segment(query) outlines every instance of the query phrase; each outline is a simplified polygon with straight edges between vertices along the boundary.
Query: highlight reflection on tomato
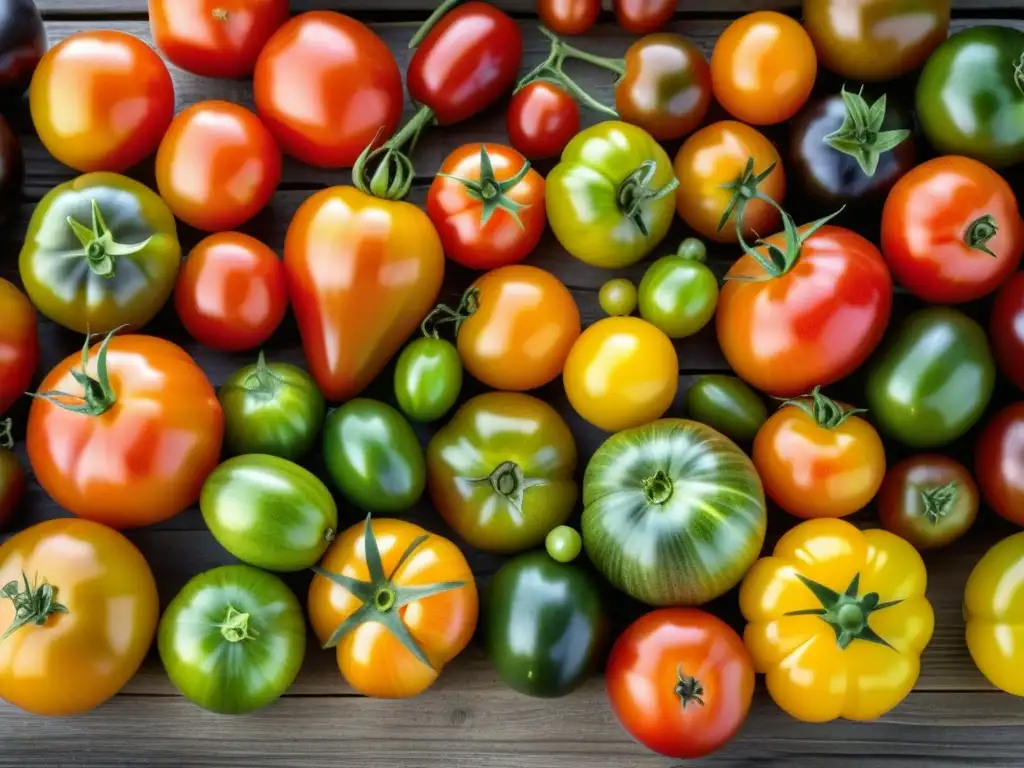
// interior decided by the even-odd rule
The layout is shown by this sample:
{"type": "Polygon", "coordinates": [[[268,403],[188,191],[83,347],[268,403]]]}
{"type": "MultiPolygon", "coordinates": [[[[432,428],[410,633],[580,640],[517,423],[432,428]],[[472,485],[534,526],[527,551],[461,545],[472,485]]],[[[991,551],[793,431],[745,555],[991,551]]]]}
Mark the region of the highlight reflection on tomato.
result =
{"type": "Polygon", "coordinates": [[[509,104],[506,117],[506,127],[511,145],[530,160],[543,159],[559,155],[573,137],[580,131],[580,109],[575,99],[559,86],[543,80],[537,80],[526,85],[514,94],[509,104]]]}

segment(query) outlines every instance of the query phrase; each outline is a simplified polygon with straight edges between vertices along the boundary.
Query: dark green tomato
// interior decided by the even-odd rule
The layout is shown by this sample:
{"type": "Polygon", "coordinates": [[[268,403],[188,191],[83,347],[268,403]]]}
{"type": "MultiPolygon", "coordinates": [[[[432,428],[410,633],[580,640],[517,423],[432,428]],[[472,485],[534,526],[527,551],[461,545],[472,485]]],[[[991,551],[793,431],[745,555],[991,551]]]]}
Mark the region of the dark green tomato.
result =
{"type": "Polygon", "coordinates": [[[637,305],[637,290],[635,286],[630,280],[623,278],[615,278],[604,283],[599,290],[599,304],[602,310],[609,316],[628,316],[634,311],[637,305]]]}
{"type": "Polygon", "coordinates": [[[23,156],[19,140],[4,117],[0,114],[0,227],[7,221],[11,213],[20,201],[24,178],[24,165],[23,156]]]}
{"type": "Polygon", "coordinates": [[[999,169],[1024,161],[1024,76],[1021,69],[1024,52],[1024,32],[1005,26],[973,26],[956,33],[940,45],[930,57],[921,74],[916,91],[917,115],[927,140],[942,154],[967,155],[999,169]]]}
{"type": "Polygon", "coordinates": [[[297,571],[314,566],[335,536],[338,521],[336,506],[328,488],[313,474],[296,464],[275,456],[252,454],[228,459],[209,475],[201,491],[200,506],[204,519],[216,539],[227,551],[244,562],[273,571],[297,571]]]}
{"type": "Polygon", "coordinates": [[[300,604],[288,586],[279,577],[246,565],[226,565],[194,576],[173,599],[162,616],[158,631],[158,651],[170,680],[183,695],[204,709],[223,714],[244,714],[268,705],[285,693],[294,681],[301,667],[306,646],[306,624],[300,604]]]}
{"type": "Polygon", "coordinates": [[[425,487],[426,477],[423,451],[411,426],[398,410],[382,402],[357,397],[333,411],[327,416],[323,436],[323,453],[329,473],[342,494],[354,505],[365,511],[375,513],[397,513],[407,510],[419,500],[425,487]]]}
{"type": "Polygon", "coordinates": [[[915,447],[932,447],[946,444],[963,435],[981,416],[991,397],[995,381],[995,364],[985,333],[977,323],[958,310],[945,307],[933,307],[915,312],[907,318],[872,364],[867,377],[867,407],[878,427],[889,436],[915,447]]]}
{"type": "Polygon", "coordinates": [[[671,338],[681,338],[692,335],[705,326],[714,315],[719,293],[717,278],[702,261],[700,252],[688,245],[685,249],[681,246],[677,254],[660,258],[648,268],[641,281],[639,288],[639,314],[671,338]],[[698,258],[687,258],[684,253],[693,255],[698,258]]]}
{"type": "Polygon", "coordinates": [[[463,376],[463,366],[456,347],[445,339],[422,337],[407,345],[398,358],[394,381],[396,398],[400,409],[410,419],[417,422],[431,422],[440,418],[453,407],[461,391],[463,376]]]}
{"type": "Polygon", "coordinates": [[[503,565],[490,581],[483,605],[483,632],[485,651],[503,682],[518,692],[532,696],[550,698],[564,696],[577,688],[598,669],[607,646],[608,623],[597,584],[586,572],[573,565],[557,562],[541,551],[519,555],[503,565]]]}
{"type": "Polygon", "coordinates": [[[746,383],[734,376],[713,374],[703,376],[691,386],[686,395],[686,411],[688,416],[694,420],[708,425],[735,441],[742,442],[752,441],[768,417],[768,411],[763,399],[746,383]]]}
{"type": "Polygon", "coordinates": [[[766,511],[762,485],[752,462],[733,442],[706,425],[683,419],[662,419],[641,427],[625,430],[606,440],[590,460],[584,476],[582,531],[584,546],[590,559],[612,584],[638,600],[656,606],[704,604],[736,585],[760,554],[766,531],[766,511]]]}
{"type": "Polygon", "coordinates": [[[229,455],[260,453],[297,461],[307,455],[316,443],[324,418],[326,408],[324,399],[312,377],[302,369],[287,363],[267,363],[261,351],[257,363],[243,367],[234,373],[219,390],[218,396],[224,412],[225,424],[224,447],[229,455]]]}

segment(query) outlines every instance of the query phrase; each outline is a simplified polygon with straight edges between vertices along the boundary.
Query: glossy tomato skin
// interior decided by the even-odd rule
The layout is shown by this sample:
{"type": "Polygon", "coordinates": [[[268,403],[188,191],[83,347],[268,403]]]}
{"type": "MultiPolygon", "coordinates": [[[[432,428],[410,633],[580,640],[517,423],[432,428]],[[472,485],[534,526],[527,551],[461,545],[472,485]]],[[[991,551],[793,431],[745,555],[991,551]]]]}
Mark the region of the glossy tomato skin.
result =
{"type": "Polygon", "coordinates": [[[33,0],[3,0],[0,4],[0,107],[5,113],[8,107],[20,100],[30,83],[34,71],[47,49],[47,37],[41,15],[33,0]]]}
{"type": "Polygon", "coordinates": [[[558,85],[541,80],[530,83],[515,92],[509,104],[506,117],[506,128],[512,146],[531,161],[558,156],[580,129],[580,109],[574,98],[558,85]]]}
{"type": "Polygon", "coordinates": [[[270,248],[254,238],[238,232],[226,232],[208,236],[193,249],[179,271],[174,297],[177,313],[187,331],[204,346],[225,351],[240,351],[254,348],[268,340],[284,318],[288,302],[285,269],[282,262],[270,248]]]}
{"type": "Polygon", "coordinates": [[[646,614],[631,624],[617,640],[611,651],[605,673],[606,687],[612,710],[622,727],[637,741],[657,753],[676,759],[698,758],[720,749],[737,733],[748,715],[753,696],[755,676],[752,662],[740,636],[724,622],[707,612],[691,608],[664,608],[646,614]]]}
{"type": "Polygon", "coordinates": [[[627,278],[615,278],[603,284],[599,291],[599,304],[602,310],[609,316],[626,316],[632,314],[638,304],[638,294],[636,286],[627,278]]]}
{"type": "Polygon", "coordinates": [[[252,75],[258,56],[269,39],[289,18],[289,0],[148,0],[150,25],[154,42],[167,59],[180,68],[201,76],[228,79],[242,78],[252,75]]]}
{"type": "Polygon", "coordinates": [[[677,0],[613,0],[612,5],[617,24],[624,30],[633,34],[640,34],[644,35],[655,32],[664,26],[671,18],[677,7],[677,0]]]}
{"type": "Polygon", "coordinates": [[[8,220],[13,210],[19,205],[23,188],[25,171],[23,155],[20,142],[5,118],[0,114],[0,227],[8,220]]]}
{"type": "Polygon", "coordinates": [[[733,440],[741,443],[752,441],[768,417],[768,412],[762,397],[736,376],[711,374],[700,377],[686,392],[686,413],[691,419],[710,426],[733,440]]]}
{"type": "Polygon", "coordinates": [[[683,338],[695,334],[713,318],[719,291],[717,278],[707,266],[699,261],[676,254],[659,258],[649,266],[642,279],[639,288],[639,310],[641,317],[656,326],[672,339],[683,338]]]}
{"type": "Polygon", "coordinates": [[[1009,277],[997,294],[992,309],[989,326],[989,333],[993,350],[1000,372],[1024,391],[1024,273],[1017,272],[1009,277]]]}
{"type": "Polygon", "coordinates": [[[951,458],[935,454],[921,454],[907,458],[889,469],[879,492],[876,503],[880,521],[885,528],[910,542],[919,550],[933,549],[947,546],[964,534],[976,520],[979,506],[979,492],[977,484],[966,467],[951,458]]]}
{"type": "MultiPolygon", "coordinates": [[[[728,276],[759,278],[754,281],[727,279],[720,293],[716,319],[717,337],[730,367],[746,382],[774,397],[793,397],[808,393],[815,386],[826,385],[847,376],[864,362],[880,341],[887,326],[892,306],[892,279],[877,248],[861,236],[847,229],[826,225],[805,240],[795,267],[780,277],[763,280],[764,271],[749,254],[743,254],[730,270],[728,276]]],[[[781,245],[783,241],[777,234],[767,240],[781,245]]]]}
{"type": "Polygon", "coordinates": [[[293,17],[270,38],[257,60],[253,83],[255,102],[259,115],[285,153],[311,165],[328,168],[351,167],[365,147],[375,140],[383,141],[395,131],[401,117],[403,98],[401,74],[391,52],[380,38],[361,22],[339,13],[327,11],[313,11],[293,17]]]}
{"type": "Polygon", "coordinates": [[[1016,402],[1004,408],[991,417],[976,443],[975,470],[979,486],[986,502],[999,515],[1017,525],[1024,526],[1024,402],[1016,402]]]}
{"type": "Polygon", "coordinates": [[[537,11],[542,23],[550,30],[560,35],[567,36],[583,34],[589,30],[597,20],[601,10],[600,0],[538,0],[537,11]]]}
{"type": "Polygon", "coordinates": [[[30,88],[30,105],[33,123],[44,146],[57,160],[79,171],[125,171],[155,151],[172,120],[175,101],[172,80],[162,59],[142,40],[120,31],[98,30],[72,34],[47,52],[36,69],[30,88]]]}
{"type": "Polygon", "coordinates": [[[463,380],[463,365],[457,349],[451,342],[440,338],[424,337],[415,340],[404,348],[397,361],[394,380],[396,400],[400,409],[409,420],[420,422],[431,422],[440,418],[452,408],[459,397],[463,380]]]}
{"type": "Polygon", "coordinates": [[[977,161],[965,157],[947,156],[931,160],[913,169],[898,181],[886,201],[882,220],[881,243],[883,253],[896,281],[914,295],[930,303],[954,304],[974,300],[996,289],[1018,266],[1024,253],[1024,226],[1013,190],[999,174],[977,161]]]}
{"type": "MultiPolygon", "coordinates": [[[[42,625],[31,622],[13,631],[0,646],[0,698],[33,714],[61,716],[78,714],[91,710],[114,696],[136,672],[150,648],[159,615],[159,600],[153,575],[141,552],[125,537],[110,528],[88,520],[62,518],[41,522],[16,534],[0,546],[0,579],[5,585],[15,581],[24,592],[26,575],[33,587],[51,584],[54,599],[68,610],[49,614],[42,625]]],[[[16,616],[12,600],[5,596],[0,606],[0,626],[10,627],[16,616]]]]}
{"type": "Polygon", "coordinates": [[[38,334],[35,309],[25,295],[7,280],[0,278],[0,314],[4,319],[0,329],[0,417],[29,389],[39,356],[38,334]]]}

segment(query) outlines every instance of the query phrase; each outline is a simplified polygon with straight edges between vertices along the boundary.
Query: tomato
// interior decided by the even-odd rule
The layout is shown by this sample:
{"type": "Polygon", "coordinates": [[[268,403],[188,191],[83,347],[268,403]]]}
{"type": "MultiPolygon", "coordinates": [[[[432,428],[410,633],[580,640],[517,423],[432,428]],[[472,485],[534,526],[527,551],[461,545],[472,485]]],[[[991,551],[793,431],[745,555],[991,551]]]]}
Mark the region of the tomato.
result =
{"type": "Polygon", "coordinates": [[[466,559],[452,542],[406,521],[368,518],[365,523],[354,525],[332,543],[324,557],[309,588],[308,613],[315,634],[323,647],[335,647],[339,670],[350,686],[363,695],[386,698],[404,698],[420,694],[434,683],[443,667],[466,647],[477,625],[478,599],[474,578],[466,559]]]}
{"type": "Polygon", "coordinates": [[[250,220],[270,202],[280,180],[282,164],[281,154],[271,134],[255,114],[240,106],[224,101],[204,101],[188,107],[175,118],[160,144],[156,160],[156,179],[160,193],[174,214],[185,223],[204,231],[215,232],[233,229],[250,220]]]}
{"type": "Polygon", "coordinates": [[[204,709],[225,714],[240,714],[254,711],[271,703],[287,691],[300,671],[306,647],[306,628],[301,606],[290,588],[278,577],[247,565],[226,565],[201,573],[189,580],[168,605],[159,623],[158,647],[161,659],[171,681],[182,694],[204,709]]]}
{"type": "Polygon", "coordinates": [[[752,662],[741,639],[733,629],[710,613],[690,608],[665,608],[645,614],[626,629],[613,646],[605,673],[607,692],[613,713],[630,736],[653,751],[668,757],[682,759],[701,757],[720,749],[736,734],[746,719],[753,697],[755,677],[752,662]]]}
{"type": "Polygon", "coordinates": [[[932,549],[946,546],[962,536],[974,523],[979,507],[978,487],[970,473],[962,464],[945,456],[930,454],[921,454],[905,459],[888,471],[877,498],[877,508],[880,521],[885,528],[907,540],[919,550],[932,549]]]}
{"type": "Polygon", "coordinates": [[[5,113],[20,100],[30,83],[34,71],[47,49],[47,37],[40,11],[32,0],[1,0],[0,5],[0,108],[5,113]]]}
{"type": "Polygon", "coordinates": [[[394,378],[395,394],[399,408],[408,419],[418,422],[432,422],[440,418],[453,407],[460,394],[463,378],[462,362],[456,347],[447,340],[426,336],[410,343],[400,354],[396,365],[394,378]]]}
{"type": "Polygon", "coordinates": [[[517,552],[539,545],[549,531],[569,519],[578,497],[578,487],[574,477],[577,460],[576,442],[564,419],[548,404],[526,394],[506,392],[490,392],[470,399],[430,441],[427,451],[428,488],[433,506],[458,535],[476,549],[502,553],[517,552]]]}
{"type": "Polygon", "coordinates": [[[625,278],[615,278],[603,284],[599,292],[599,303],[603,311],[610,316],[628,316],[636,309],[638,298],[637,288],[631,281],[625,278]]]}
{"type": "Polygon", "coordinates": [[[11,432],[11,419],[0,420],[0,526],[5,525],[19,504],[27,487],[27,478],[20,461],[13,451],[14,442],[11,432]]]}
{"type": "Polygon", "coordinates": [[[577,530],[567,525],[559,525],[551,530],[545,538],[545,548],[549,556],[556,561],[562,563],[570,563],[578,557],[582,549],[582,538],[577,530]]]}
{"type": "Polygon", "coordinates": [[[7,280],[0,278],[0,314],[4,319],[0,332],[0,417],[29,389],[39,357],[39,345],[35,310],[25,295],[7,280]]]}
{"type": "Polygon", "coordinates": [[[131,679],[147,654],[156,629],[159,612],[158,596],[153,574],[139,550],[123,535],[105,526],[86,520],[63,518],[38,523],[10,537],[0,548],[0,583],[5,585],[0,596],[0,624],[7,630],[0,648],[0,698],[33,714],[64,716],[87,712],[111,698],[131,679]]]}
{"type": "Polygon", "coordinates": [[[23,189],[25,169],[23,155],[19,140],[4,117],[0,114],[0,227],[4,224],[20,203],[23,189]]]}
{"type": "Polygon", "coordinates": [[[394,132],[401,118],[403,97],[401,73],[388,46],[364,24],[345,15],[328,11],[314,11],[295,16],[278,29],[266,44],[257,60],[253,80],[254,98],[258,113],[284,152],[306,163],[327,168],[351,167],[364,149],[378,137],[385,138],[394,132]]]}
{"type": "Polygon", "coordinates": [[[744,380],[773,397],[791,397],[806,393],[815,386],[833,383],[853,372],[877,346],[887,326],[892,306],[892,279],[876,246],[853,231],[816,222],[796,230],[789,219],[790,230],[765,239],[777,251],[778,262],[766,256],[763,245],[747,251],[730,269],[719,297],[716,319],[717,336],[728,365],[744,380]]]}
{"type": "Polygon", "coordinates": [[[187,331],[204,346],[225,351],[240,351],[254,348],[266,342],[284,319],[288,301],[285,270],[281,261],[270,248],[254,238],[237,232],[224,232],[206,237],[190,252],[178,275],[174,296],[177,313],[187,331]]]}
{"type": "Polygon", "coordinates": [[[1024,402],[1016,402],[1004,408],[992,416],[977,440],[975,452],[975,471],[982,494],[986,502],[999,515],[1017,525],[1024,525],[1024,402]]]}
{"type": "Polygon", "coordinates": [[[759,11],[745,15],[731,23],[717,40],[711,59],[711,75],[715,98],[728,112],[739,120],[755,125],[768,125],[780,123],[795,115],[808,99],[814,86],[817,70],[817,61],[814,46],[807,32],[795,19],[773,11],[759,11]]]}
{"type": "Polygon", "coordinates": [[[1021,87],[1021,53],[1024,48],[1024,32],[1010,27],[980,25],[963,29],[942,42],[928,60],[918,81],[916,96],[917,117],[928,140],[940,154],[966,155],[998,169],[1024,161],[1024,91],[1021,87]]]}
{"type": "Polygon", "coordinates": [[[968,158],[951,156],[933,159],[911,170],[898,181],[886,201],[882,221],[881,244],[884,255],[896,281],[914,295],[930,303],[960,303],[976,299],[994,290],[1016,269],[1024,252],[1024,223],[1021,219],[1016,198],[1009,184],[997,173],[981,163],[968,158]]]}
{"type": "Polygon", "coordinates": [[[46,194],[34,209],[19,257],[20,275],[29,297],[40,312],[56,322],[79,333],[104,333],[126,325],[137,329],[151,320],[170,297],[179,271],[181,252],[174,217],[162,199],[152,190],[133,179],[114,173],[90,173],[59,185],[46,194]]]}
{"type": "Polygon", "coordinates": [[[253,74],[258,56],[269,39],[289,18],[289,0],[148,0],[148,12],[153,41],[167,59],[179,68],[202,76],[229,79],[248,77],[253,74]]]}
{"type": "Polygon", "coordinates": [[[202,370],[182,349],[167,341],[148,336],[132,335],[114,338],[111,334],[90,351],[88,335],[81,353],[70,356],[56,366],[43,381],[29,413],[26,442],[29,461],[39,485],[61,506],[76,515],[119,528],[137,527],[164,521],[198,501],[202,483],[217,464],[222,442],[223,415],[213,389],[202,370]]]}
{"type": "Polygon", "coordinates": [[[661,28],[669,21],[676,10],[677,5],[676,0],[613,0],[612,6],[617,24],[624,30],[631,33],[645,35],[661,28]]]}
{"type": "Polygon", "coordinates": [[[556,84],[543,80],[535,80],[517,89],[509,104],[506,115],[506,129],[511,145],[526,157],[532,160],[543,159],[560,155],[572,138],[580,131],[580,111],[576,100],[567,92],[556,84]]]}
{"type": "Polygon", "coordinates": [[[444,161],[427,194],[426,211],[438,232],[447,257],[469,268],[486,270],[522,261],[535,249],[545,228],[544,178],[529,166],[528,161],[511,148],[496,144],[466,144],[452,151],[444,161]]]}
{"type": "Polygon", "coordinates": [[[578,35],[586,33],[596,22],[601,10],[601,0],[537,0],[537,11],[541,21],[547,28],[561,35],[578,35]]]}
{"type": "Polygon", "coordinates": [[[760,427],[753,444],[753,460],[769,497],[785,511],[801,518],[844,517],[860,510],[870,502],[883,482],[886,464],[883,444],[874,427],[857,414],[864,411],[844,407],[822,394],[817,386],[809,397],[786,402],[760,427]]]}
{"type": "Polygon", "coordinates": [[[989,333],[993,350],[1000,372],[1020,388],[1024,390],[1024,273],[1015,272],[1007,280],[997,294],[992,309],[989,326],[989,333]]]}
{"type": "Polygon", "coordinates": [[[843,77],[855,81],[881,81],[892,80],[920,67],[934,50],[946,37],[951,15],[950,0],[803,0],[803,24],[813,41],[818,59],[824,66],[843,77]]]}
{"type": "Polygon", "coordinates": [[[290,301],[295,314],[310,371],[328,401],[345,401],[355,396],[373,380],[417,327],[434,303],[443,281],[444,255],[440,239],[426,214],[413,204],[376,198],[358,189],[348,186],[327,188],[312,195],[299,207],[287,231],[284,254],[290,301]]]}
{"type": "Polygon", "coordinates": [[[711,320],[714,314],[719,292],[717,277],[703,262],[706,257],[700,249],[694,249],[689,241],[683,241],[676,254],[660,258],[650,265],[642,278],[639,289],[639,308],[641,317],[654,325],[671,338],[681,338],[695,334],[711,320]]]}
{"type": "Polygon", "coordinates": [[[681,218],[701,236],[720,242],[737,242],[737,225],[746,238],[778,231],[779,212],[767,202],[752,196],[756,191],[781,205],[786,195],[786,175],[778,152],[769,140],[752,127],[733,121],[722,121],[702,128],[684,142],[674,160],[674,170],[681,183],[676,194],[677,210],[681,218]]]}
{"type": "Polygon", "coordinates": [[[598,321],[586,329],[573,346],[565,363],[564,384],[569,402],[581,417],[603,430],[613,432],[647,423],[662,416],[673,402],[677,391],[679,364],[675,349],[666,335],[647,321],[632,317],[609,317],[598,321]]]}
{"type": "Polygon", "coordinates": [[[125,171],[153,153],[173,119],[175,99],[172,81],[164,62],[144,41],[123,32],[108,29],[73,33],[43,55],[33,77],[30,89],[30,105],[33,123],[43,145],[59,161],[79,171],[125,171]]]}
{"type": "Polygon", "coordinates": [[[769,416],[762,397],[740,379],[733,376],[711,374],[702,376],[686,391],[686,413],[691,419],[708,425],[735,441],[740,442],[752,441],[769,416]]]}

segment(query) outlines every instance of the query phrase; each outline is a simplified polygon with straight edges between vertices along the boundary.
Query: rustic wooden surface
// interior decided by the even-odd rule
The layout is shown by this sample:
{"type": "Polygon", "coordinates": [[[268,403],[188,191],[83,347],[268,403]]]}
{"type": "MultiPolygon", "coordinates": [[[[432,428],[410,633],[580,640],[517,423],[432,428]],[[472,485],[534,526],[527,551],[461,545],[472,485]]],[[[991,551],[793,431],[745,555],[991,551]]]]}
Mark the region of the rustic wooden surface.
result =
{"type": "MultiPolygon", "coordinates": [[[[0,766],[233,766],[401,768],[677,768],[680,762],[661,759],[637,746],[617,727],[607,707],[600,677],[566,699],[550,702],[523,697],[502,686],[475,646],[449,667],[431,692],[416,700],[397,702],[370,700],[354,694],[339,677],[331,654],[310,646],[304,670],[288,695],[265,711],[240,719],[205,713],[175,693],[154,655],[120,696],[91,714],[72,719],[33,719],[0,703],[0,766]]],[[[829,761],[866,766],[1021,765],[1019,743],[1024,737],[1024,702],[993,689],[974,668],[963,644],[961,597],[967,575],[984,550],[1012,530],[986,509],[974,530],[950,551],[928,556],[929,594],[936,608],[936,634],[925,655],[918,688],[898,709],[877,723],[801,724],[780,712],[760,687],[750,717],[736,741],[704,762],[710,765],[815,765],[829,761]]],[[[151,561],[165,604],[192,574],[232,560],[212,539],[195,508],[161,525],[129,534],[151,561]]],[[[33,204],[54,185],[75,175],[48,156],[32,132],[25,108],[9,117],[22,137],[28,171],[23,206],[0,234],[0,274],[18,283],[16,257],[33,204]]],[[[36,0],[45,15],[51,44],[80,29],[112,27],[149,39],[145,0],[36,0]]],[[[293,12],[318,8],[345,10],[367,19],[393,50],[403,69],[409,58],[405,43],[434,0],[292,0],[293,12]]],[[[280,191],[269,208],[244,228],[280,251],[290,216],[312,190],[348,181],[349,173],[323,171],[287,161],[280,191]]],[[[731,16],[763,7],[799,12],[796,0],[679,0],[680,13],[670,28],[696,40],[707,55],[731,16]]],[[[421,203],[430,177],[446,152],[464,141],[505,140],[501,107],[465,125],[427,133],[416,152],[419,179],[410,199],[421,203]]],[[[587,324],[599,317],[596,290],[612,273],[591,269],[569,257],[548,234],[530,261],[552,270],[572,289],[587,324]]],[[[181,343],[198,360],[217,387],[251,356],[213,353],[190,340],[167,309],[146,330],[181,343]]],[[[203,79],[172,69],[179,108],[205,98],[224,98],[252,106],[251,84],[203,79]]],[[[680,342],[680,397],[701,372],[726,370],[711,332],[680,342]]],[[[1022,0],[954,0],[956,28],[992,20],[1024,28],[1022,0]]],[[[539,392],[565,414],[579,441],[582,457],[588,457],[605,436],[574,416],[558,382],[539,392]]],[[[520,17],[526,43],[524,69],[540,59],[545,46],[531,17],[535,0],[496,0],[497,4],[520,17]]],[[[39,376],[81,344],[81,339],[45,321],[39,376]]],[[[15,528],[64,514],[34,483],[15,528]]],[[[584,42],[593,51],[621,55],[630,39],[605,19],[584,42]]],[[[303,363],[297,334],[290,319],[267,346],[268,358],[303,363]]],[[[479,579],[485,581],[501,562],[497,557],[466,550],[479,579]]],[[[450,267],[443,295],[454,297],[473,279],[469,271],[450,267]]],[[[427,504],[420,504],[408,517],[436,531],[450,533],[427,504]]],[[[710,607],[740,628],[734,592],[710,607]]],[[[612,85],[600,72],[579,75],[608,103],[612,85]]],[[[710,262],[720,275],[736,255],[731,249],[715,249],[710,262]]],[[[389,368],[368,394],[391,400],[389,368]]],[[[619,622],[643,610],[620,599],[612,608],[619,622]]],[[[769,543],[793,522],[775,509],[769,543]]],[[[1020,396],[1001,381],[996,404],[1020,396]]],[[[184,226],[181,235],[186,249],[199,240],[198,233],[184,226]]],[[[152,160],[132,173],[152,184],[152,160]]],[[[299,574],[289,580],[302,595],[309,578],[299,574]]],[[[1019,195],[1024,191],[1024,172],[1010,175],[1019,195]]],[[[988,308],[983,301],[968,310],[983,320],[988,308]]],[[[859,399],[857,378],[840,389],[859,399]]],[[[915,306],[905,297],[897,297],[898,313],[915,306]]],[[[871,222],[846,222],[870,236],[871,222]]],[[[950,450],[967,456],[971,438],[950,450]]],[[[856,518],[865,526],[874,523],[869,509],[856,518]]],[[[618,272],[639,279],[643,265],[618,272]]],[[[669,244],[686,234],[681,225],[669,235],[669,244]]],[[[819,84],[826,90],[838,82],[824,74],[819,84]]],[[[12,414],[23,429],[24,403],[12,414]]],[[[465,396],[482,389],[470,381],[465,396]]],[[[358,514],[342,508],[351,523],[358,514]]],[[[901,452],[889,445],[893,461],[901,452]]]]}

